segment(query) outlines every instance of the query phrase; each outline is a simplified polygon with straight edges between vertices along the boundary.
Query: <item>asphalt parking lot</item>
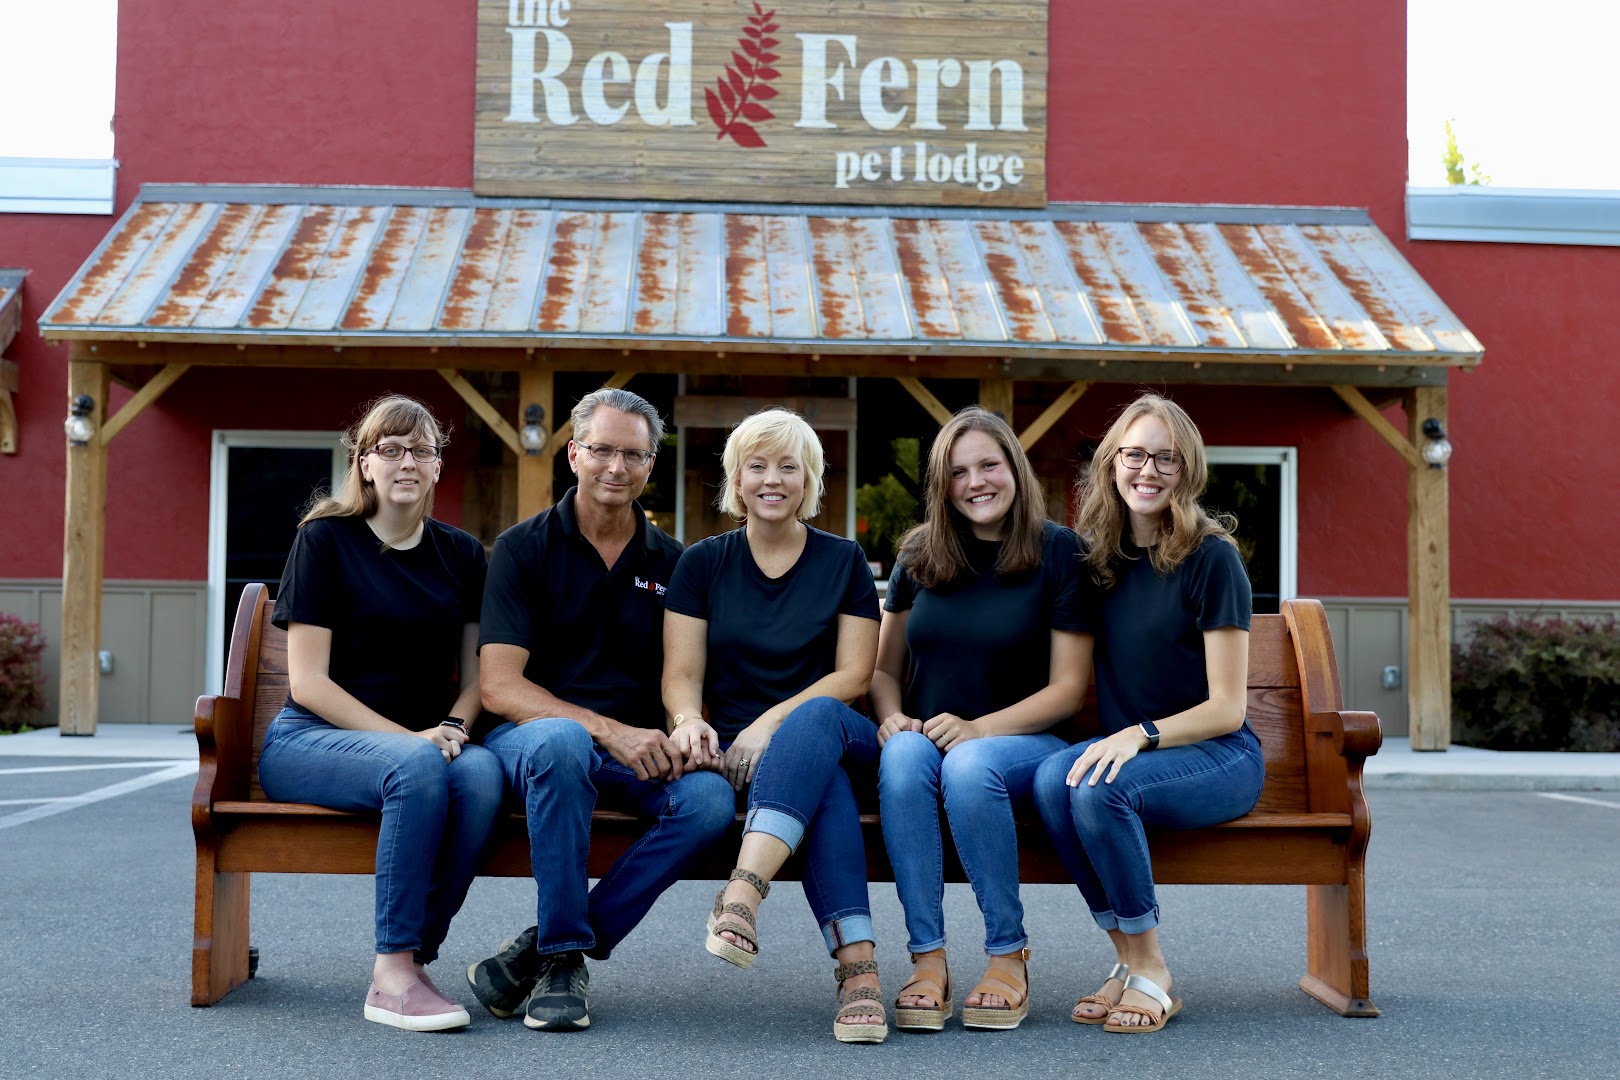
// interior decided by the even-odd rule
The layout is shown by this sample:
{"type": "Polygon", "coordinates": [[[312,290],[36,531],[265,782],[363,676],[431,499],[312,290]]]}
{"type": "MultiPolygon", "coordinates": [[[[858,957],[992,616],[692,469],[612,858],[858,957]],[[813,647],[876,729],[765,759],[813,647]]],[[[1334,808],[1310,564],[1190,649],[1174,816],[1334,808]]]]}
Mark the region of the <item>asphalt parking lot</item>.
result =
{"type": "MultiPolygon", "coordinates": [[[[762,910],[762,959],[743,973],[703,953],[702,921],[717,884],[678,884],[610,961],[592,965],[592,1030],[571,1036],[537,1034],[479,1011],[457,972],[532,920],[532,886],[509,880],[478,881],[434,971],[438,982],[475,1010],[473,1027],[458,1034],[414,1035],[365,1023],[360,1008],[369,970],[371,879],[260,875],[253,882],[254,942],[262,952],[260,976],[209,1010],[188,1006],[193,866],[188,810],[194,767],[182,762],[8,756],[0,743],[0,1076],[101,1077],[301,1076],[766,1077],[789,1075],[1215,1077],[1389,1076],[1602,1078],[1620,1076],[1620,917],[1620,793],[1373,791],[1374,833],[1369,855],[1370,963],[1378,1020],[1342,1020],[1296,989],[1304,954],[1304,890],[1284,887],[1165,887],[1163,938],[1186,1008],[1161,1034],[1128,1040],[1066,1021],[1072,999],[1095,988],[1111,959],[1072,889],[1042,885],[1023,890],[1032,942],[1032,1016],[1017,1033],[892,1034],[882,1047],[841,1046],[831,1039],[832,973],[798,886],[784,884],[762,910]]],[[[982,927],[967,888],[952,885],[946,898],[955,977],[964,986],[979,976],[982,927]]],[[[892,885],[872,887],[886,995],[898,987],[905,961],[903,928],[892,885]]]]}

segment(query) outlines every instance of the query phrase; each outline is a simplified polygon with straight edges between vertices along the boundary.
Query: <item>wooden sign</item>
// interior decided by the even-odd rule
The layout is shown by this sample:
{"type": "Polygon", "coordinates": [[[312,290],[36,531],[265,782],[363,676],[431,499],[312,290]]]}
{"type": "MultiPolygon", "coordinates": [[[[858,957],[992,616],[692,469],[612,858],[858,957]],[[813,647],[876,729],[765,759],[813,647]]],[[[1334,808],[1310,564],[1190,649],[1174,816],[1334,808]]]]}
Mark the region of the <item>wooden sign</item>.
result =
{"type": "Polygon", "coordinates": [[[474,189],[479,195],[547,197],[1026,207],[1045,205],[1047,3],[1032,0],[479,0],[474,189]]]}

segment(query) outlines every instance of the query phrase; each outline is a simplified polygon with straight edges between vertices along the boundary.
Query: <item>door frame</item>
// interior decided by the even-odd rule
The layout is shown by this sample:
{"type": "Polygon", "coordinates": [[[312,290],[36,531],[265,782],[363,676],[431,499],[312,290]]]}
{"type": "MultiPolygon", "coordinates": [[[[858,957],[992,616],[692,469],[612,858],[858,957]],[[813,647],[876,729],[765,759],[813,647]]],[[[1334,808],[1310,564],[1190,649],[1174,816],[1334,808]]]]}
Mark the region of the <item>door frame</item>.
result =
{"type": "Polygon", "coordinates": [[[341,432],[268,430],[216,429],[212,432],[210,466],[205,687],[207,693],[222,694],[225,669],[223,654],[227,616],[221,609],[225,584],[226,551],[225,546],[228,504],[229,450],[236,448],[330,449],[332,454],[332,477],[339,480],[347,463],[341,432]]]}
{"type": "Polygon", "coordinates": [[[1298,530],[1297,522],[1298,448],[1290,446],[1215,446],[1206,446],[1206,457],[1209,465],[1246,464],[1275,464],[1280,466],[1279,483],[1279,600],[1289,600],[1297,597],[1298,530]]]}

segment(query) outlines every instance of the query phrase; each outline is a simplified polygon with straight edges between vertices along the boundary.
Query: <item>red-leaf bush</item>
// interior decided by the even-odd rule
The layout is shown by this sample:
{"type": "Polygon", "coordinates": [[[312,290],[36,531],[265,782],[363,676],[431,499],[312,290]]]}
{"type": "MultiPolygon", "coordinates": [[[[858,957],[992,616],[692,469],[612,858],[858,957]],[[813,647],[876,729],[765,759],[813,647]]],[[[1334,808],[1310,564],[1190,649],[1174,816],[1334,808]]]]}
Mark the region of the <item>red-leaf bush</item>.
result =
{"type": "Polygon", "coordinates": [[[1498,750],[1620,751],[1620,624],[1615,620],[1540,620],[1506,616],[1475,625],[1467,645],[1453,645],[1453,741],[1498,750]]]}
{"type": "Polygon", "coordinates": [[[32,724],[44,706],[42,659],[45,641],[38,625],[7,613],[0,612],[0,731],[14,731],[32,724]]]}
{"type": "Polygon", "coordinates": [[[717,141],[729,137],[740,147],[753,148],[766,146],[765,140],[749,121],[757,123],[774,119],[774,114],[759,102],[775,98],[779,92],[768,83],[780,77],[780,72],[773,66],[781,57],[770,50],[780,45],[780,40],[770,36],[781,28],[773,21],[775,10],[766,12],[757,1],[738,42],[739,50],[731,53],[732,63],[726,66],[724,77],[717,80],[717,89],[705,89],[705,103],[712,121],[719,130],[717,141]]]}

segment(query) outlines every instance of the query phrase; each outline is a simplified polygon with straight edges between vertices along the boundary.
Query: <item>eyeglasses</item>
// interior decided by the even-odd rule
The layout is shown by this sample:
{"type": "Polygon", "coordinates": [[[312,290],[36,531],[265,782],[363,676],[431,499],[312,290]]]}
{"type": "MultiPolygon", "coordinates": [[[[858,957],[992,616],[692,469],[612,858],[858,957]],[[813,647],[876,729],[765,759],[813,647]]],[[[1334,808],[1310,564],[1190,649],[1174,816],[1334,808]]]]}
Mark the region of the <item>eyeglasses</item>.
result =
{"type": "Polygon", "coordinates": [[[1121,447],[1117,452],[1118,457],[1128,468],[1139,469],[1145,466],[1151,457],[1159,474],[1167,476],[1176,474],[1182,466],[1182,455],[1173,451],[1163,451],[1152,454],[1140,447],[1121,447]]]}
{"type": "Polygon", "coordinates": [[[637,468],[645,466],[655,455],[650,451],[628,448],[620,448],[605,444],[576,443],[577,446],[584,450],[597,461],[606,462],[612,461],[616,455],[622,455],[627,466],[637,468]]]}
{"type": "Polygon", "coordinates": [[[386,461],[395,462],[403,460],[407,452],[418,462],[426,463],[436,460],[440,457],[440,448],[432,445],[419,445],[407,447],[397,444],[378,444],[365,452],[377,455],[386,461]]]}

